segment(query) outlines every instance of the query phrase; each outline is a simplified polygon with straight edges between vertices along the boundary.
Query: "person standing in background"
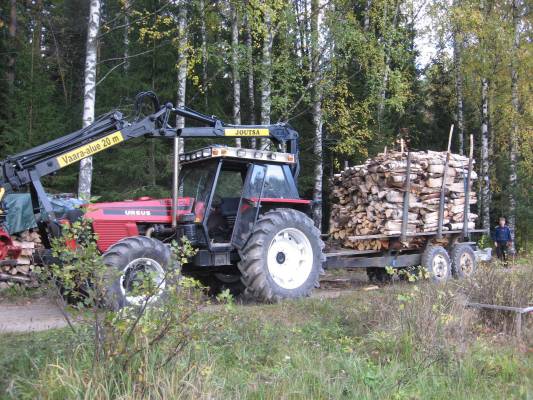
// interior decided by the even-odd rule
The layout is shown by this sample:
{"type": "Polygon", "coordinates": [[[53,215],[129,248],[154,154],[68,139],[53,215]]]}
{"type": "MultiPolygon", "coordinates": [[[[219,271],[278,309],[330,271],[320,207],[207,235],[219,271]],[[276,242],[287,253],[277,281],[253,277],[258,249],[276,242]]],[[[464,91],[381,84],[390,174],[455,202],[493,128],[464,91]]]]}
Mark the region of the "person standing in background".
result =
{"type": "Polygon", "coordinates": [[[509,244],[512,242],[512,237],[510,228],[506,224],[506,219],[503,217],[499,217],[499,225],[495,229],[492,234],[492,239],[494,240],[494,244],[496,248],[496,252],[499,259],[507,266],[507,253],[509,244]]]}

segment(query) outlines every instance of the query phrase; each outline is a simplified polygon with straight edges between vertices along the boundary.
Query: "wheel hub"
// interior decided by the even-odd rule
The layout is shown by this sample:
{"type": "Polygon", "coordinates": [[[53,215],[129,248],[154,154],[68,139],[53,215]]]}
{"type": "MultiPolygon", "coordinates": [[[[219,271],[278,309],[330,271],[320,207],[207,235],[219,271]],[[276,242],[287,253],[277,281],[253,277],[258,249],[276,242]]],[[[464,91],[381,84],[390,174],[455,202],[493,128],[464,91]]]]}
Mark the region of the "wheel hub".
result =
{"type": "Polygon", "coordinates": [[[461,270],[466,274],[464,275],[468,275],[472,274],[473,270],[474,263],[472,259],[469,254],[465,253],[463,253],[460,258],[460,266],[461,270]]]}
{"type": "Polygon", "coordinates": [[[446,259],[443,255],[439,254],[434,257],[433,262],[433,274],[438,278],[444,278],[446,277],[447,265],[448,264],[446,259]]]}
{"type": "Polygon", "coordinates": [[[140,306],[149,296],[137,293],[134,293],[137,285],[141,285],[147,278],[152,280],[151,285],[153,285],[155,292],[148,300],[150,302],[157,300],[163,291],[166,285],[165,278],[165,273],[161,265],[155,260],[148,258],[139,258],[130,262],[123,270],[123,272],[120,278],[120,289],[123,295],[130,304],[140,306]]]}
{"type": "Polygon", "coordinates": [[[310,241],[304,233],[298,229],[294,228],[287,228],[278,232],[271,241],[268,251],[267,258],[267,264],[270,275],[276,284],[285,289],[296,289],[305,283],[311,273],[313,265],[313,252],[310,241]]]}

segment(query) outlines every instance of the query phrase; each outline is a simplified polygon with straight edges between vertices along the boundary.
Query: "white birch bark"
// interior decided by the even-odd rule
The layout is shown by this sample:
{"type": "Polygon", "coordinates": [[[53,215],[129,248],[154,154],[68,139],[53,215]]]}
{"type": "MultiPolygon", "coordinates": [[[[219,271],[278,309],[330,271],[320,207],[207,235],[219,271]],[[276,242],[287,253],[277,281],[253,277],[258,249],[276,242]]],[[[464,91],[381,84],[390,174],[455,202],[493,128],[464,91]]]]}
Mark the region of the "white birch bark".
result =
{"type": "MultiPolygon", "coordinates": [[[[518,79],[517,60],[520,41],[520,0],[513,0],[512,5],[512,11],[514,32],[511,63],[511,91],[513,112],[510,142],[510,163],[509,186],[509,206],[508,225],[514,233],[516,226],[516,200],[515,193],[517,185],[517,164],[518,142],[519,128],[518,124],[519,108],[518,79]]],[[[514,240],[513,242],[513,251],[514,249],[514,240]]]]}
{"type": "Polygon", "coordinates": [[[322,139],[322,132],[323,122],[321,85],[319,81],[320,70],[319,61],[319,22],[320,18],[319,5],[319,0],[311,0],[311,58],[312,78],[317,81],[313,89],[313,102],[312,107],[314,131],[314,146],[315,166],[314,170],[315,174],[313,192],[313,218],[315,226],[320,229],[322,222],[323,205],[322,201],[323,195],[323,162],[322,139]]]}
{"type": "MultiPolygon", "coordinates": [[[[95,112],[96,73],[97,59],[97,39],[100,26],[100,10],[101,4],[100,0],[91,0],[87,33],[86,57],[84,73],[84,95],[83,118],[83,128],[94,122],[95,112]]],[[[78,194],[81,199],[89,200],[91,196],[92,174],[93,168],[92,157],[84,158],[80,163],[80,167],[78,187],[78,194]]]]}
{"type": "Polygon", "coordinates": [[[130,63],[129,61],[129,57],[130,37],[129,39],[130,31],[130,9],[131,5],[130,0],[124,0],[124,26],[125,24],[124,31],[123,41],[124,51],[124,72],[127,74],[129,70],[130,63]]]}
{"type": "MultiPolygon", "coordinates": [[[[272,52],[273,36],[271,20],[271,11],[267,5],[265,11],[264,20],[266,32],[263,39],[262,54],[262,66],[261,89],[261,124],[270,125],[271,101],[271,86],[272,64],[272,52]]],[[[269,141],[265,139],[261,139],[261,148],[265,148],[269,141]]]]}
{"type": "Polygon", "coordinates": [[[364,22],[363,27],[365,32],[368,32],[370,25],[370,12],[372,4],[372,0],[366,0],[365,8],[364,13],[364,22]]]}
{"type": "Polygon", "coordinates": [[[8,31],[9,42],[9,46],[13,51],[8,54],[6,77],[8,83],[8,87],[10,92],[14,89],[15,71],[15,56],[16,52],[14,51],[16,47],[17,18],[17,0],[10,0],[10,17],[8,31]]]}
{"type": "MultiPolygon", "coordinates": [[[[453,60],[455,80],[456,108],[456,123],[459,141],[459,154],[464,155],[464,121],[463,98],[463,84],[462,63],[461,54],[463,43],[458,28],[455,22],[454,23],[452,38],[453,44],[453,60]]],[[[453,6],[458,7],[458,1],[454,0],[453,6]]]]}
{"type": "Polygon", "coordinates": [[[204,0],[200,0],[199,5],[201,17],[200,25],[201,43],[202,74],[202,87],[204,102],[206,109],[208,109],[208,102],[207,87],[208,83],[207,70],[208,57],[207,46],[207,37],[206,22],[205,24],[206,17],[205,4],[204,0]]]}
{"type": "MultiPolygon", "coordinates": [[[[390,64],[391,52],[390,47],[392,44],[392,38],[390,34],[385,43],[385,53],[384,68],[380,90],[379,100],[377,114],[378,126],[378,130],[381,131],[382,120],[385,107],[386,93],[387,89],[390,70],[390,64]]],[[[392,22],[394,31],[396,29],[398,21],[398,17],[400,10],[401,1],[395,1],[395,11],[392,22]]],[[[386,14],[385,17],[386,20],[386,14]]]]}
{"type": "Polygon", "coordinates": [[[481,177],[480,181],[481,185],[481,199],[482,229],[490,229],[490,188],[489,165],[489,140],[490,136],[489,125],[489,109],[488,98],[489,84],[488,79],[484,78],[482,81],[482,110],[481,133],[481,177]]]}
{"type": "MultiPolygon", "coordinates": [[[[185,106],[186,96],[187,63],[188,62],[187,57],[187,10],[185,3],[181,3],[178,16],[178,32],[179,36],[178,41],[178,58],[177,63],[178,67],[177,80],[177,89],[176,104],[179,108],[185,106]]],[[[184,117],[180,116],[176,116],[176,125],[178,129],[183,128],[185,124],[184,117]]],[[[183,139],[179,139],[179,153],[183,152],[183,139]]]]}
{"type": "MultiPolygon", "coordinates": [[[[251,29],[249,23],[248,11],[247,9],[244,20],[245,28],[245,40],[247,63],[247,76],[248,96],[248,100],[250,112],[249,121],[250,124],[256,124],[255,105],[255,96],[254,73],[253,51],[253,47],[251,29]]],[[[252,138],[250,141],[251,148],[257,148],[256,139],[252,138]]]]}
{"type": "MultiPolygon", "coordinates": [[[[231,32],[231,56],[232,72],[233,94],[233,123],[237,125],[241,125],[241,104],[240,100],[241,94],[240,80],[239,63],[239,34],[238,13],[235,4],[230,4],[231,32]]],[[[241,148],[241,138],[236,138],[236,146],[241,148]]]]}

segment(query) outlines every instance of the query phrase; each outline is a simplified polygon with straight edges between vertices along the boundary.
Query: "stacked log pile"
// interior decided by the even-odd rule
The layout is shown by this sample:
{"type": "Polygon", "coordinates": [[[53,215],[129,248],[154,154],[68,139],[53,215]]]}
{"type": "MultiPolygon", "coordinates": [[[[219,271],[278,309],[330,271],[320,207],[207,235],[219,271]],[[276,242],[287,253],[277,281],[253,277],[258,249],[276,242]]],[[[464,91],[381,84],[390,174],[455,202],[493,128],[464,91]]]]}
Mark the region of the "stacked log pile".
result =
{"type": "Polygon", "coordinates": [[[32,272],[35,268],[34,261],[34,251],[42,247],[41,238],[37,232],[25,231],[12,236],[13,244],[21,248],[22,249],[21,254],[17,260],[13,260],[12,265],[4,265],[0,266],[0,289],[4,289],[16,285],[21,285],[34,287],[37,286],[37,281],[32,272]]]}
{"type": "MultiPolygon", "coordinates": [[[[388,248],[389,240],[383,236],[399,236],[401,232],[404,200],[407,196],[406,187],[409,186],[408,200],[409,204],[406,229],[407,235],[416,233],[437,231],[440,199],[440,193],[443,186],[446,152],[412,152],[409,170],[410,182],[407,186],[407,153],[394,151],[380,154],[361,165],[350,167],[333,177],[333,204],[330,221],[330,233],[333,238],[342,241],[343,246],[363,250],[388,248]]],[[[468,158],[451,153],[444,184],[444,200],[443,231],[463,229],[463,222],[468,165],[468,158]]],[[[468,212],[468,227],[473,230],[478,215],[468,212]]],[[[469,205],[477,203],[475,192],[470,190],[469,205]]],[[[471,182],[477,178],[475,172],[471,172],[471,182]]]]}

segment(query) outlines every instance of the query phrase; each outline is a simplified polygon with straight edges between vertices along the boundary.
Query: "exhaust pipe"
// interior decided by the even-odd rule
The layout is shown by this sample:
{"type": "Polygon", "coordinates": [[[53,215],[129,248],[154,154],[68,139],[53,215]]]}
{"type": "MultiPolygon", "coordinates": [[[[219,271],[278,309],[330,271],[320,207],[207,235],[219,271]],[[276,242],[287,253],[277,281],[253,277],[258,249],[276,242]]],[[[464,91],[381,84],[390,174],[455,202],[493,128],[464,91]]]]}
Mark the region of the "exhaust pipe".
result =
{"type": "Polygon", "coordinates": [[[177,224],[178,195],[179,173],[179,162],[180,138],[176,136],[174,139],[173,169],[173,177],[172,200],[172,206],[171,224],[172,228],[176,228],[177,224]]]}

